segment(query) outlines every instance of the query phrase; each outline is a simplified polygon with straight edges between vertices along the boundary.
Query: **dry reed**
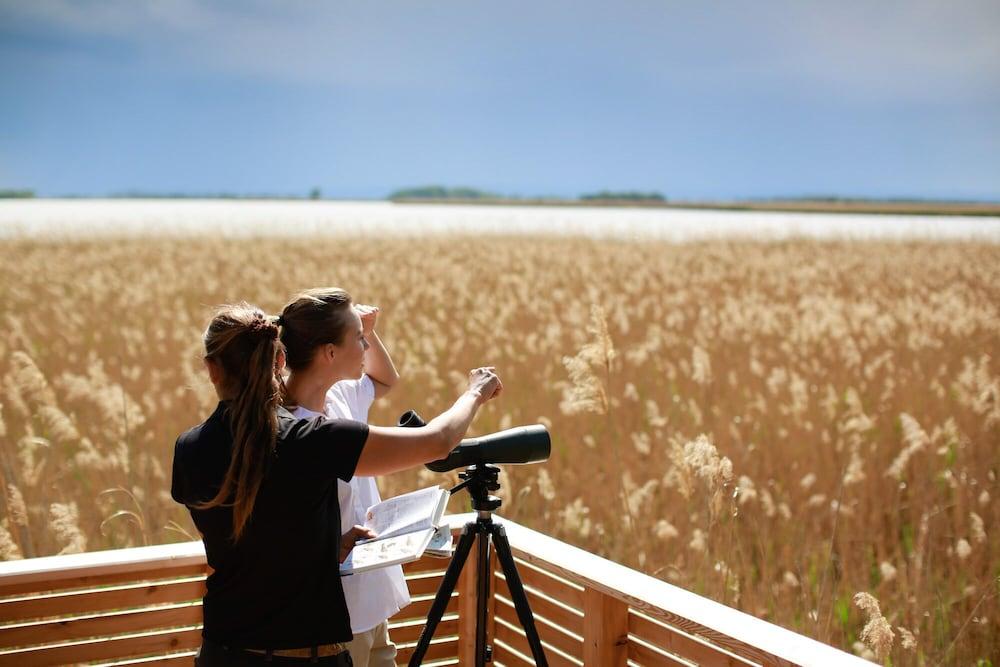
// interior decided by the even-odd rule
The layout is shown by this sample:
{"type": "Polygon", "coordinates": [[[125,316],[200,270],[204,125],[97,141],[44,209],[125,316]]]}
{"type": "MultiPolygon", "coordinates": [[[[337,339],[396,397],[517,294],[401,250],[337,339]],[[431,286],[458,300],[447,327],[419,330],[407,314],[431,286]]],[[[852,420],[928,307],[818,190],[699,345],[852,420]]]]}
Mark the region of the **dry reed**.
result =
{"type": "MultiPolygon", "coordinates": [[[[196,533],[185,511],[168,497],[173,438],[208,414],[216,399],[200,368],[199,339],[211,305],[246,298],[275,312],[290,294],[303,287],[335,283],[383,309],[379,327],[403,375],[403,383],[372,410],[373,423],[391,423],[406,408],[429,414],[447,405],[464,370],[483,363],[497,364],[508,388],[502,399],[485,407],[474,428],[481,433],[522,423],[545,422],[553,433],[553,457],[547,465],[505,468],[502,515],[847,650],[878,652],[897,627],[899,639],[883,650],[895,664],[972,663],[1000,653],[998,477],[1000,470],[1000,247],[958,243],[715,242],[679,245],[578,240],[453,238],[424,241],[418,253],[406,239],[222,241],[221,239],[78,242],[7,241],[0,245],[0,309],[5,325],[0,337],[0,498],[0,558],[185,540],[196,533]],[[878,628],[852,603],[858,590],[881,600],[878,628]]],[[[425,471],[383,479],[384,496],[446,480],[425,471]]]]}

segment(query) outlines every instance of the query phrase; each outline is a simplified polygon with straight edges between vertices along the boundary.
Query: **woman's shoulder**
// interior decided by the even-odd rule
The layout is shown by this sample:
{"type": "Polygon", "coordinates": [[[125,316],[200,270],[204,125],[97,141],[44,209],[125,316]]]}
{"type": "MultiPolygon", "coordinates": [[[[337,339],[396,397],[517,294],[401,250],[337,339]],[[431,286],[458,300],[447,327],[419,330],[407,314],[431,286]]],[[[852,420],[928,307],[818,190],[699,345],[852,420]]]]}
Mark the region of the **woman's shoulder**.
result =
{"type": "Polygon", "coordinates": [[[322,415],[299,405],[287,405],[278,407],[278,415],[279,421],[286,419],[307,419],[322,415]]]}
{"type": "Polygon", "coordinates": [[[351,408],[351,413],[360,408],[370,406],[374,399],[374,384],[369,375],[363,374],[360,378],[338,381],[328,390],[326,398],[327,407],[334,407],[338,404],[345,404],[351,408]]]}
{"type": "Polygon", "coordinates": [[[225,405],[221,402],[215,412],[202,423],[185,431],[176,440],[174,452],[171,491],[172,497],[178,502],[186,504],[211,498],[218,488],[217,484],[228,466],[228,460],[232,442],[232,437],[225,416],[225,405]]]}
{"type": "Polygon", "coordinates": [[[194,444],[200,441],[211,438],[217,438],[222,433],[226,432],[224,419],[226,407],[225,402],[220,402],[213,413],[203,422],[185,431],[178,436],[175,446],[175,450],[183,450],[191,448],[194,444]]]}
{"type": "Polygon", "coordinates": [[[338,437],[351,437],[355,435],[367,436],[367,425],[350,419],[330,418],[320,414],[310,413],[304,416],[298,416],[284,408],[280,408],[278,414],[278,441],[287,442],[331,439],[338,437]]]}
{"type": "Polygon", "coordinates": [[[279,415],[278,439],[276,451],[277,459],[283,467],[291,466],[297,473],[326,479],[336,477],[346,480],[351,478],[368,436],[368,425],[363,423],[344,419],[330,419],[320,416],[300,420],[285,411],[279,415]]]}

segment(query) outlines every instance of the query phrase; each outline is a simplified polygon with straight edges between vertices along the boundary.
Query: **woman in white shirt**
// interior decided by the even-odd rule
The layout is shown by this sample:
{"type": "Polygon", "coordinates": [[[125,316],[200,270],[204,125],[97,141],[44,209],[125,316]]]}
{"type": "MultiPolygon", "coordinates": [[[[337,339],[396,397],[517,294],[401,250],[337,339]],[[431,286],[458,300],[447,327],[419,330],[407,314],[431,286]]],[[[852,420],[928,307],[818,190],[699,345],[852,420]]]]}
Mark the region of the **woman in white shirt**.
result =
{"type": "MultiPolygon", "coordinates": [[[[322,416],[367,422],[370,405],[389,391],[399,378],[390,356],[375,331],[378,308],[353,304],[349,293],[337,288],[316,288],[299,293],[285,306],[280,316],[281,340],[286,349],[286,364],[291,372],[285,383],[286,405],[297,418],[322,416]]],[[[343,578],[343,585],[354,637],[349,647],[355,667],[382,667],[395,665],[396,648],[388,636],[388,618],[410,602],[401,566],[397,565],[343,578]]],[[[381,500],[374,478],[356,476],[348,483],[337,480],[342,527],[363,524],[365,509],[381,500]]]]}

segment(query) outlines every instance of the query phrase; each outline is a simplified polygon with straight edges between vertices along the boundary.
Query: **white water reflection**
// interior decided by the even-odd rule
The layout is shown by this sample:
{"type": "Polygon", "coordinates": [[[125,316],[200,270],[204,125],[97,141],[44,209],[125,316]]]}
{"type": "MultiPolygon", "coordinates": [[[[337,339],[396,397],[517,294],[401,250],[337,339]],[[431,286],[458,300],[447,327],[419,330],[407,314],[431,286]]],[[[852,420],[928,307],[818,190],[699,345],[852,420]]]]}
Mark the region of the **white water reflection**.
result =
{"type": "Polygon", "coordinates": [[[930,216],[582,207],[395,204],[389,202],[202,200],[39,200],[0,200],[0,238],[88,238],[112,236],[166,236],[221,235],[228,237],[435,235],[449,234],[496,235],[514,234],[579,235],[601,238],[654,239],[678,242],[718,238],[747,238],[765,240],[797,238],[873,240],[878,239],[944,239],[1000,242],[1000,217],[930,216]]]}

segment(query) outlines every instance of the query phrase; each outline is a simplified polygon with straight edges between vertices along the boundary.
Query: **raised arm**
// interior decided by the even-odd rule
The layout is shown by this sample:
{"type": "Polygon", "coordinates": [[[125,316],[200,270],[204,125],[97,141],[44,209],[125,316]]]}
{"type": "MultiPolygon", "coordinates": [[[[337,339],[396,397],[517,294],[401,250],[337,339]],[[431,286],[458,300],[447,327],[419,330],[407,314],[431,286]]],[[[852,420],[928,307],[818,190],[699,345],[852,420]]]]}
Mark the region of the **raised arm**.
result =
{"type": "Polygon", "coordinates": [[[368,437],[355,471],[356,475],[370,476],[394,473],[445,457],[464,436],[480,406],[500,394],[503,388],[502,383],[492,367],[474,369],[470,374],[469,387],[449,409],[428,422],[426,426],[417,428],[384,427],[370,426],[368,437]]]}
{"type": "Polygon", "coordinates": [[[375,330],[375,326],[379,311],[379,307],[359,304],[354,306],[361,319],[364,338],[369,345],[364,358],[366,374],[372,379],[375,390],[374,396],[376,400],[389,392],[399,379],[399,375],[387,350],[375,330]]]}

